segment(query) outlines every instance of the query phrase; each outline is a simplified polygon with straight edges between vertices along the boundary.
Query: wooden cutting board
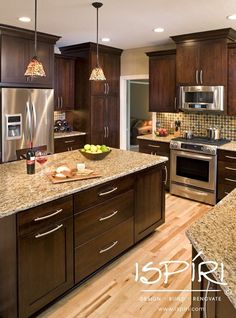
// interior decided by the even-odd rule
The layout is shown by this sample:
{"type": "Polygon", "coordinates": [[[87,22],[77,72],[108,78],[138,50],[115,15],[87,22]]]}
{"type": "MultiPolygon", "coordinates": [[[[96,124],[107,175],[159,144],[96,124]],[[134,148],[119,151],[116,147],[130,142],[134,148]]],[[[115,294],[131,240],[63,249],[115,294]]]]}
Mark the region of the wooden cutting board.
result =
{"type": "Polygon", "coordinates": [[[55,177],[55,172],[50,172],[46,173],[47,177],[51,180],[52,183],[57,184],[67,182],[82,180],[93,179],[93,178],[97,178],[101,177],[101,175],[95,172],[93,172],[88,175],[80,174],[78,173],[73,176],[65,176],[65,178],[59,178],[55,177]]]}

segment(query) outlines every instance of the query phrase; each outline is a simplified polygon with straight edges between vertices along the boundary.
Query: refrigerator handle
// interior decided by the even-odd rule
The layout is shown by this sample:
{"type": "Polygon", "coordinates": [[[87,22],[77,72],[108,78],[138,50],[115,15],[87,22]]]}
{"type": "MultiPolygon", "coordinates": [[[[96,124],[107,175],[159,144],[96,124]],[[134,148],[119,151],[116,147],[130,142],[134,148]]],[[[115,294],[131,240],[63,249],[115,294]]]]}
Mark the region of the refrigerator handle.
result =
{"type": "Polygon", "coordinates": [[[32,143],[33,141],[34,135],[36,131],[36,127],[37,119],[35,106],[32,102],[32,143]]]}

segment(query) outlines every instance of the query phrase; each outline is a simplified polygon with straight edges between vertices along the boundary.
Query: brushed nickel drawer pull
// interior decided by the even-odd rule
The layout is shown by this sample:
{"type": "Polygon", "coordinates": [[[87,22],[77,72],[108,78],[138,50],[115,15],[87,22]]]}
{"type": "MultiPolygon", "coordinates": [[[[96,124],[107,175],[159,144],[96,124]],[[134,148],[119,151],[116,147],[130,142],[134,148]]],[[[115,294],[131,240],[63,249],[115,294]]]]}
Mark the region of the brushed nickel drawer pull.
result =
{"type": "Polygon", "coordinates": [[[100,250],[99,253],[101,254],[111,249],[117,245],[118,241],[116,241],[112,243],[112,245],[105,249],[100,250]]]}
{"type": "Polygon", "coordinates": [[[63,224],[61,224],[59,225],[53,229],[49,231],[39,234],[35,235],[36,240],[37,239],[48,235],[58,230],[62,227],[63,227],[63,224]]]}
{"type": "Polygon", "coordinates": [[[63,210],[64,209],[60,209],[58,210],[57,210],[54,212],[48,215],[42,217],[38,217],[33,220],[36,222],[50,218],[62,212],[63,210]]]}
{"type": "Polygon", "coordinates": [[[166,186],[168,178],[168,173],[166,165],[164,168],[165,170],[165,179],[164,183],[166,186]]]}
{"type": "Polygon", "coordinates": [[[230,194],[228,193],[230,192],[225,192],[226,195],[230,194]]]}
{"type": "Polygon", "coordinates": [[[236,180],[228,178],[225,178],[225,180],[236,183],[236,180]]]}
{"type": "Polygon", "coordinates": [[[236,160],[236,157],[230,156],[224,156],[227,158],[236,160]]]}
{"type": "Polygon", "coordinates": [[[115,211],[111,214],[105,217],[102,217],[98,220],[101,222],[105,220],[109,219],[116,215],[118,212],[118,210],[115,211]]]}
{"type": "Polygon", "coordinates": [[[224,168],[228,170],[236,171],[236,168],[226,167],[224,168]]]}
{"type": "Polygon", "coordinates": [[[73,143],[75,142],[75,140],[69,140],[64,142],[66,143],[64,144],[73,143]]]}
{"type": "Polygon", "coordinates": [[[160,148],[162,146],[156,145],[148,144],[149,147],[160,148]]]}
{"type": "Polygon", "coordinates": [[[101,192],[100,191],[99,196],[103,196],[111,193],[117,190],[119,188],[116,187],[114,187],[110,190],[105,192],[101,192]]]}

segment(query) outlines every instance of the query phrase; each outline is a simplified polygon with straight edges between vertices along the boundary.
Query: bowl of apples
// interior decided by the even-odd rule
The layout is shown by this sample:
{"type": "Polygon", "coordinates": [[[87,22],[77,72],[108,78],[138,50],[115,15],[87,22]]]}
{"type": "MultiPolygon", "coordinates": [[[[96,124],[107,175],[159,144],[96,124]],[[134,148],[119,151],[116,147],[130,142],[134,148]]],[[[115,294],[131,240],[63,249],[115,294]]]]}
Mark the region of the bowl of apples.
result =
{"type": "Polygon", "coordinates": [[[168,136],[168,130],[165,128],[159,128],[155,131],[155,135],[158,137],[164,137],[168,136]]]}
{"type": "Polygon", "coordinates": [[[90,160],[101,160],[105,158],[111,151],[111,150],[108,146],[104,145],[100,145],[86,144],[83,148],[79,149],[80,153],[86,158],[90,160]]]}

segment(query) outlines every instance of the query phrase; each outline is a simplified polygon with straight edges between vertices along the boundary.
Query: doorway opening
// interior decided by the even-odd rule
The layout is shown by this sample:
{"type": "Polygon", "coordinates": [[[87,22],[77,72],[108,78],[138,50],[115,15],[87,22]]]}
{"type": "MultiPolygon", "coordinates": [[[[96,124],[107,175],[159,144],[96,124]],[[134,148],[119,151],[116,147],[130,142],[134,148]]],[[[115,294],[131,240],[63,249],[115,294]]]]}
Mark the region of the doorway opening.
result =
{"type": "Polygon", "coordinates": [[[125,76],[121,77],[121,94],[120,98],[121,102],[120,115],[120,148],[128,150],[138,151],[138,144],[137,137],[140,135],[148,134],[152,133],[152,114],[149,110],[149,84],[148,75],[135,75],[133,76],[125,76]]]}

